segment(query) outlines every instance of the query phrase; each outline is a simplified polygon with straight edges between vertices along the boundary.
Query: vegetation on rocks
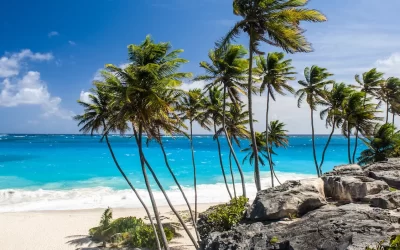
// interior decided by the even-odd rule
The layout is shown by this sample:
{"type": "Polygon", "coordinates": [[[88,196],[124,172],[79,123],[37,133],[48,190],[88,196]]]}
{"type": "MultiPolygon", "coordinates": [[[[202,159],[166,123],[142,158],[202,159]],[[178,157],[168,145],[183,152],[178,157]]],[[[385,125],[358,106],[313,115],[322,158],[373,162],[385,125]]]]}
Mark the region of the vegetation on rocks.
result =
{"type": "MultiPolygon", "coordinates": [[[[116,247],[124,246],[129,247],[134,247],[154,249],[158,246],[155,237],[152,226],[145,223],[142,219],[134,217],[124,217],[113,220],[112,217],[112,210],[108,207],[104,212],[101,218],[99,226],[91,228],[88,233],[92,237],[93,241],[98,241],[103,243],[103,247],[106,247],[108,243],[116,247]]],[[[174,227],[164,224],[164,231],[168,241],[169,241],[176,235],[174,227]]]]}

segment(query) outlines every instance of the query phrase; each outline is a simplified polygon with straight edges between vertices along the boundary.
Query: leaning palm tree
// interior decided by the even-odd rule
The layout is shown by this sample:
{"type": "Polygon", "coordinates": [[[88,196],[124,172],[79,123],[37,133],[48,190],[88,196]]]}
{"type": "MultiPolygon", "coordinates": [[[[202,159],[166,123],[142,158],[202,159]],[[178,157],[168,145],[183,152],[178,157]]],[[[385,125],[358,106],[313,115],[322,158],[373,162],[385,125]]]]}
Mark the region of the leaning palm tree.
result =
{"type": "Polygon", "coordinates": [[[193,138],[193,123],[196,122],[202,127],[209,130],[210,121],[204,117],[205,101],[202,95],[201,89],[192,89],[194,90],[189,90],[189,92],[182,96],[178,105],[178,109],[181,113],[180,115],[180,119],[189,121],[189,127],[190,133],[189,138],[190,142],[192,159],[193,171],[194,175],[193,175],[195,198],[195,221],[197,221],[197,181],[195,157],[194,151],[193,138]]]}
{"type": "MultiPolygon", "coordinates": [[[[272,0],[268,1],[256,0],[233,0],[233,6],[234,14],[242,17],[219,43],[221,47],[226,46],[230,41],[235,39],[242,31],[248,35],[249,39],[249,56],[248,94],[249,124],[252,139],[253,151],[257,154],[257,146],[255,132],[253,122],[252,95],[252,85],[253,77],[252,75],[253,53],[263,54],[259,48],[260,43],[263,42],[275,46],[280,47],[285,51],[290,53],[301,52],[309,52],[313,49],[304,36],[304,30],[300,26],[300,21],[319,22],[326,21],[326,17],[317,10],[305,8],[309,0],[294,1],[296,0],[272,0]]],[[[259,172],[258,162],[258,158],[255,158],[255,169],[259,172]]],[[[260,183],[256,183],[259,191],[261,187],[260,183]]],[[[259,173],[256,173],[256,178],[259,178],[259,173]]]]}
{"type": "MultiPolygon", "coordinates": [[[[231,200],[232,199],[232,195],[230,191],[225,172],[223,162],[219,137],[217,133],[217,125],[220,125],[222,121],[223,103],[224,96],[223,96],[220,88],[216,86],[209,88],[208,93],[208,98],[205,99],[205,106],[204,119],[208,119],[212,121],[214,132],[214,139],[217,141],[219,160],[221,169],[225,185],[231,200]]],[[[236,193],[235,196],[236,198],[236,193]]]]}
{"type": "MultiPolygon", "coordinates": [[[[242,45],[231,45],[208,52],[211,63],[205,62],[201,62],[200,65],[206,72],[206,74],[195,78],[195,80],[204,80],[210,82],[205,86],[207,90],[213,86],[223,87],[223,98],[222,123],[221,125],[225,135],[230,151],[233,156],[238,169],[241,169],[240,163],[236,155],[230,138],[227,134],[226,128],[226,106],[227,108],[226,100],[228,96],[232,103],[239,106],[241,102],[240,95],[245,93],[247,86],[245,83],[246,78],[246,74],[248,70],[248,61],[243,57],[248,53],[242,45]]],[[[242,186],[243,196],[246,196],[246,191],[245,186],[242,186]]]]}
{"type": "MultiPolygon", "coordinates": [[[[274,120],[276,121],[271,121],[267,129],[268,129],[268,133],[264,132],[266,137],[269,137],[267,141],[269,146],[268,148],[287,148],[289,145],[289,138],[287,134],[288,131],[285,128],[286,125],[278,120],[274,120]]],[[[274,184],[274,175],[280,184],[279,180],[276,175],[274,168],[275,165],[272,158],[272,154],[268,154],[269,161],[272,167],[271,168],[271,177],[272,187],[274,184]]]]}
{"type": "Polygon", "coordinates": [[[386,80],[382,82],[381,81],[380,88],[377,92],[377,96],[380,101],[383,101],[386,105],[386,118],[385,122],[388,123],[389,121],[389,110],[393,109],[392,108],[391,105],[397,103],[400,98],[399,99],[400,93],[400,78],[391,77],[386,80]]]}
{"type": "Polygon", "coordinates": [[[320,174],[322,174],[322,168],[324,161],[326,152],[336,128],[340,128],[344,122],[343,115],[343,104],[346,99],[352,92],[352,88],[348,86],[344,83],[334,83],[332,89],[326,93],[325,98],[325,103],[326,107],[320,113],[321,120],[326,116],[326,125],[327,129],[329,126],[332,128],[327,141],[323,150],[321,160],[319,167],[320,174]]]}
{"type": "MultiPolygon", "coordinates": [[[[240,149],[241,146],[241,142],[240,144],[241,139],[246,139],[250,138],[250,134],[247,128],[248,120],[248,111],[244,110],[246,105],[242,104],[237,105],[233,103],[228,103],[229,112],[227,112],[225,129],[221,128],[217,131],[217,135],[220,135],[226,132],[228,137],[230,138],[230,141],[235,143],[240,149]]],[[[231,149],[229,155],[229,161],[231,177],[234,189],[234,193],[236,194],[236,190],[232,166],[232,161],[233,149],[231,149]]],[[[239,164],[238,169],[241,180],[242,190],[244,190],[243,195],[245,197],[245,183],[244,174],[242,169],[239,164]]]]}
{"type": "Polygon", "coordinates": [[[375,67],[367,72],[363,73],[361,77],[358,73],[355,77],[355,79],[359,86],[355,86],[353,87],[358,87],[360,91],[366,93],[365,98],[369,97],[367,95],[376,96],[380,88],[380,86],[384,81],[383,76],[384,74],[380,72],[379,73],[375,67]]]}
{"type": "MultiPolygon", "coordinates": [[[[91,93],[89,96],[90,100],[89,104],[79,99],[78,103],[84,108],[84,114],[75,116],[74,119],[79,121],[78,126],[82,126],[80,131],[84,133],[89,133],[92,135],[95,133],[101,132],[106,140],[109,151],[118,170],[134,193],[145,210],[154,232],[158,249],[161,249],[161,247],[157,231],[153,222],[152,217],[146,205],[133,185],[121,167],[115,155],[108,137],[109,132],[116,131],[123,133],[128,129],[125,122],[121,122],[114,124],[111,126],[107,125],[111,112],[116,112],[116,110],[110,110],[111,96],[105,91],[101,82],[96,82],[96,88],[92,89],[91,93]]],[[[115,82],[119,83],[117,78],[113,75],[103,71],[102,74],[106,82],[115,82]]]]}
{"type": "Polygon", "coordinates": [[[148,139],[155,139],[160,140],[159,128],[175,125],[175,119],[168,114],[174,111],[165,95],[167,89],[174,90],[180,86],[183,78],[190,77],[192,74],[177,72],[180,66],[188,61],[178,57],[182,50],[177,50],[171,51],[171,45],[168,43],[155,43],[148,35],[143,43],[136,45],[132,45],[128,46],[128,50],[130,65],[124,69],[119,68],[113,65],[106,65],[107,69],[117,76],[123,84],[118,88],[109,90],[116,92],[116,97],[113,103],[121,107],[119,112],[113,117],[112,121],[124,120],[130,123],[133,131],[134,137],[137,143],[142,171],[149,197],[152,204],[164,247],[169,250],[168,243],[163,228],[147,173],[147,168],[152,174],[164,195],[169,205],[175,214],[196,248],[198,246],[197,242],[188,229],[182,219],[173,207],[158,181],[156,176],[147,161],[144,151],[143,135],[145,134],[148,139]]]}
{"type": "MultiPolygon", "coordinates": [[[[294,94],[294,89],[287,82],[291,80],[295,80],[294,76],[296,73],[291,65],[291,60],[284,60],[284,53],[279,53],[275,52],[273,53],[269,53],[265,59],[263,56],[256,57],[256,63],[257,67],[254,69],[255,75],[262,81],[260,91],[262,94],[266,89],[267,95],[266,118],[266,131],[268,131],[269,119],[269,111],[270,97],[274,101],[276,101],[276,94],[284,95],[288,92],[294,94]]],[[[269,156],[269,162],[271,173],[272,187],[274,187],[273,169],[272,164],[271,156],[269,156]]],[[[266,136],[266,144],[269,145],[268,136],[266,136]]],[[[267,149],[267,154],[269,155],[268,147],[267,149]]]]}
{"type": "Polygon", "coordinates": [[[300,108],[303,101],[306,100],[310,108],[311,119],[312,137],[312,141],[313,155],[317,173],[319,177],[321,175],[316,155],[315,143],[314,120],[314,111],[316,111],[318,106],[326,104],[324,100],[326,93],[325,88],[326,90],[327,85],[334,83],[332,80],[327,80],[332,74],[327,71],[327,69],[319,67],[314,65],[310,68],[306,67],[304,71],[305,81],[301,80],[297,82],[303,87],[296,92],[296,96],[298,97],[298,107],[300,108]]]}
{"type": "Polygon", "coordinates": [[[394,150],[400,146],[400,131],[396,131],[396,128],[392,125],[387,123],[383,125],[377,124],[376,125],[372,136],[369,136],[364,139],[363,140],[365,144],[368,148],[361,152],[361,156],[358,159],[359,164],[363,165],[386,160],[393,154],[394,150]]]}

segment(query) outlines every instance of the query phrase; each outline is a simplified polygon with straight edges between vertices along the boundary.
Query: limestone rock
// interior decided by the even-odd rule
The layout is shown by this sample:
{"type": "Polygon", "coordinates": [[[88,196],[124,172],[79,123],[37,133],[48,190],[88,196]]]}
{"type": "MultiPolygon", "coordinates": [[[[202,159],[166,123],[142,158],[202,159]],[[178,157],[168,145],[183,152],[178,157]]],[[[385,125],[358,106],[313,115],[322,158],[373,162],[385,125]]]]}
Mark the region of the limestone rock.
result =
{"type": "Polygon", "coordinates": [[[383,192],[373,195],[367,196],[365,200],[369,202],[372,207],[378,207],[384,209],[395,209],[400,208],[400,191],[391,192],[389,191],[385,191],[387,192],[383,192]]]}
{"type": "Polygon", "coordinates": [[[291,224],[284,224],[280,222],[276,222],[265,225],[261,223],[245,224],[241,224],[228,232],[216,233],[211,234],[204,243],[203,249],[210,250],[235,249],[271,249],[302,250],[307,249],[312,250],[320,249],[333,250],[339,249],[364,250],[368,246],[375,246],[376,243],[393,235],[400,233],[399,223],[400,213],[392,214],[385,210],[378,208],[372,208],[365,204],[349,204],[347,205],[338,207],[329,205],[311,212],[291,224]],[[271,241],[274,236],[278,239],[277,248],[273,248],[271,241]]]}
{"type": "Polygon", "coordinates": [[[306,179],[308,180],[290,181],[286,182],[279,186],[258,192],[256,198],[253,203],[246,212],[246,219],[253,221],[259,221],[276,220],[287,217],[291,214],[293,215],[300,216],[320,207],[326,204],[323,186],[324,182],[320,179],[306,179]]]}
{"type": "Polygon", "coordinates": [[[333,170],[324,174],[324,176],[339,176],[337,175],[344,176],[363,176],[366,174],[358,164],[348,164],[350,165],[345,165],[335,166],[333,170]]]}
{"type": "Polygon", "coordinates": [[[398,189],[400,189],[400,160],[396,159],[389,159],[389,161],[385,162],[381,162],[372,164],[366,167],[364,170],[368,175],[370,177],[377,180],[381,180],[386,182],[389,186],[394,187],[398,189]]]}
{"type": "Polygon", "coordinates": [[[329,197],[336,201],[343,202],[348,202],[357,201],[362,199],[368,195],[376,194],[384,190],[388,190],[389,186],[385,182],[377,180],[372,179],[364,176],[324,176],[322,178],[324,182],[325,194],[327,198],[329,197]]]}

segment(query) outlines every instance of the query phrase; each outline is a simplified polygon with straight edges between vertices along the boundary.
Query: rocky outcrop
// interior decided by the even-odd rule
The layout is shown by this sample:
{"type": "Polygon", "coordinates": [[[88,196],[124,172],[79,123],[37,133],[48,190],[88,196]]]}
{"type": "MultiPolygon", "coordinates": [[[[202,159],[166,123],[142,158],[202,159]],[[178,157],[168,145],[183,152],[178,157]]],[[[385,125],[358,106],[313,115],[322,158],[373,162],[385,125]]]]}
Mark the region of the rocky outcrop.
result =
{"type": "Polygon", "coordinates": [[[389,160],[388,162],[378,163],[362,168],[357,165],[345,165],[336,167],[321,178],[285,182],[283,185],[258,192],[256,198],[245,214],[242,222],[231,230],[224,232],[212,232],[202,242],[204,249],[214,250],[231,249],[285,249],[289,250],[318,249],[335,250],[339,249],[364,250],[368,246],[376,246],[376,243],[388,238],[393,235],[400,235],[400,191],[395,190],[400,188],[400,160],[389,160]],[[291,220],[286,219],[290,214],[299,216],[301,218],[291,220]]]}
{"type": "Polygon", "coordinates": [[[385,182],[390,186],[395,188],[400,189],[400,161],[393,159],[387,162],[377,163],[367,166],[364,170],[365,173],[370,177],[377,180],[381,180],[385,182]]]}
{"type": "Polygon", "coordinates": [[[355,204],[350,204],[339,207],[328,205],[309,213],[301,219],[289,224],[280,222],[274,222],[266,225],[262,223],[244,224],[239,225],[232,230],[227,232],[211,234],[207,240],[204,249],[216,250],[231,249],[270,249],[301,250],[305,249],[309,250],[326,249],[360,249],[364,250],[367,246],[371,246],[393,234],[399,234],[400,230],[398,222],[400,218],[400,213],[392,213],[386,210],[355,204]],[[278,240],[278,244],[272,244],[270,240],[274,238],[278,240]]]}
{"type": "Polygon", "coordinates": [[[324,176],[323,178],[326,197],[333,198],[331,199],[343,202],[347,202],[358,201],[364,198],[365,196],[379,193],[384,190],[388,190],[389,186],[384,181],[376,180],[368,177],[362,176],[324,176]]]}
{"type": "Polygon", "coordinates": [[[258,192],[256,198],[253,203],[246,212],[246,219],[253,221],[277,220],[279,219],[286,218],[292,215],[297,216],[305,214],[310,211],[314,210],[326,204],[324,192],[324,182],[320,179],[307,179],[309,180],[289,181],[284,183],[283,185],[258,192]]]}

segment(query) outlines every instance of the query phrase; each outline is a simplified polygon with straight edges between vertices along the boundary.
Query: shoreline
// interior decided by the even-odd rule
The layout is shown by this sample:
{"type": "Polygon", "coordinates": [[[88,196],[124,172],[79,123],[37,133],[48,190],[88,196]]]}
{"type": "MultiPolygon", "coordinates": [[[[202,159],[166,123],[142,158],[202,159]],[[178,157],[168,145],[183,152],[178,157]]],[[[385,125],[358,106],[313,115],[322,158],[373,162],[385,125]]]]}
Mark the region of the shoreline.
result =
{"type": "MultiPolygon", "coordinates": [[[[94,209],[66,210],[31,211],[23,212],[6,212],[0,213],[0,223],[7,226],[0,227],[0,240],[2,249],[11,250],[23,250],[27,249],[32,250],[63,250],[84,249],[86,250],[97,249],[96,246],[101,244],[92,243],[88,237],[88,232],[90,228],[98,225],[102,213],[105,209],[99,208],[94,209]]],[[[120,217],[134,216],[142,219],[147,216],[143,208],[115,208],[113,211],[113,218],[116,219],[120,217]]],[[[175,238],[171,241],[171,246],[176,249],[187,250],[194,249],[189,238],[183,230],[179,230],[178,233],[183,236],[175,238]]],[[[159,212],[163,222],[177,222],[177,219],[168,206],[159,206],[159,212]]],[[[216,205],[221,203],[210,203],[208,204],[198,204],[198,211],[202,212],[211,206],[216,205]]],[[[183,212],[188,211],[186,205],[175,206],[177,211],[183,212]]],[[[187,223],[193,235],[194,233],[191,223],[187,223]]]]}

